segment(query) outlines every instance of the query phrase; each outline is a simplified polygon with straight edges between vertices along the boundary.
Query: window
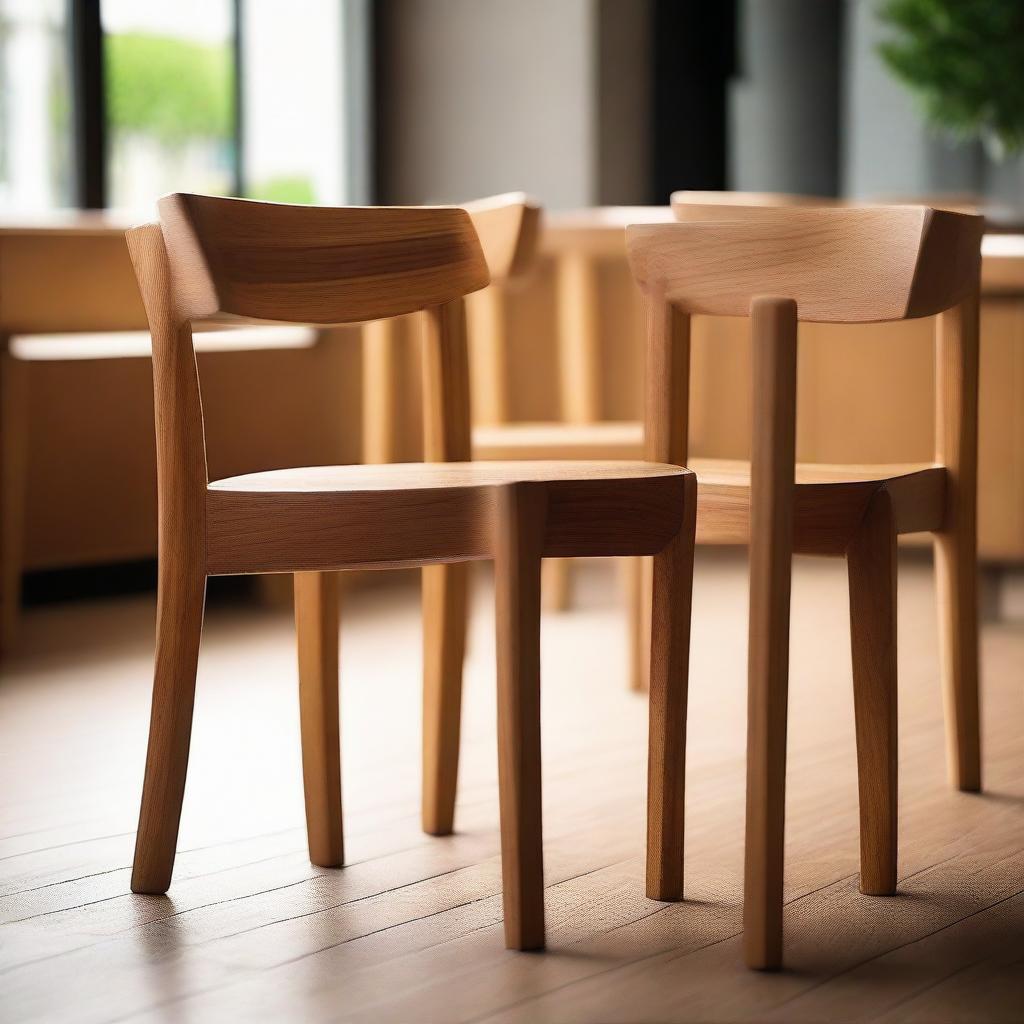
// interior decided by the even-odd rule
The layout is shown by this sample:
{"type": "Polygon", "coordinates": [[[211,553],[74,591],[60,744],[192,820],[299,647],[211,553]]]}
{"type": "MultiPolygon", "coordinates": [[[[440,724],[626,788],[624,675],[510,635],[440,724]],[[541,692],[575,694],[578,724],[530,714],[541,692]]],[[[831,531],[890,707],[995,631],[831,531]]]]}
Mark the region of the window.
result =
{"type": "Polygon", "coordinates": [[[172,190],[239,195],[278,201],[335,204],[369,201],[369,53],[371,0],[84,0],[0,0],[0,210],[31,211],[77,204],[114,206],[148,214],[156,198],[172,190]]]}
{"type": "Polygon", "coordinates": [[[0,0],[0,208],[29,211],[67,205],[72,201],[71,95],[69,78],[68,39],[65,5],[61,0],[0,0]]]}
{"type": "Polygon", "coordinates": [[[243,119],[242,132],[246,195],[253,198],[296,203],[339,204],[345,200],[343,157],[342,5],[334,0],[246,0],[242,8],[243,119]]]}
{"type": "Polygon", "coordinates": [[[173,3],[133,0],[103,0],[101,7],[107,123],[107,205],[143,209],[164,193],[181,190],[226,195],[234,192],[238,175],[235,117],[234,11],[230,0],[177,0],[173,3]]]}

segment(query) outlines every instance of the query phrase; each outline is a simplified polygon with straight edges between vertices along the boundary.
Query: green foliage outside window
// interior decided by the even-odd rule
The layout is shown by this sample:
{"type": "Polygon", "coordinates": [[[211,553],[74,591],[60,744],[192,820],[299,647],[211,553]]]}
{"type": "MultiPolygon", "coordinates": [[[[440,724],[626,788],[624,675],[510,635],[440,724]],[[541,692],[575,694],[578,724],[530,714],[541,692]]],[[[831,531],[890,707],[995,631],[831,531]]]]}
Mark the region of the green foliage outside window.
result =
{"type": "Polygon", "coordinates": [[[107,36],[105,43],[108,119],[115,130],[148,135],[167,147],[176,147],[192,139],[222,140],[228,142],[232,138],[234,114],[231,53],[225,45],[206,45],[178,38],[137,33],[121,33],[107,36]]]}
{"type": "Polygon", "coordinates": [[[880,54],[891,71],[918,97],[926,117],[934,127],[957,138],[980,138],[996,159],[1024,150],[1024,0],[882,0],[879,9],[880,19],[894,30],[892,37],[880,45],[880,54]]]}

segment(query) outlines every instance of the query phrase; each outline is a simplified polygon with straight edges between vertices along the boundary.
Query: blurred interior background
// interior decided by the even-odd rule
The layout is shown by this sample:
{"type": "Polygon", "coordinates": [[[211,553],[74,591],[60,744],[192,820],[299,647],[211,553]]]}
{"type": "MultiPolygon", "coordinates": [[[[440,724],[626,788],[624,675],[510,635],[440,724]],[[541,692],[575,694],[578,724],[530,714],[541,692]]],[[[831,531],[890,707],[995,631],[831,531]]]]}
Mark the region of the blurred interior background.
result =
{"type": "MultiPolygon", "coordinates": [[[[664,204],[674,189],[736,189],[864,198],[967,197],[984,205],[994,230],[1015,226],[1024,197],[1024,160],[1002,153],[990,132],[938,130],[880,49],[900,28],[878,0],[430,0],[0,0],[0,221],[14,226],[70,208],[108,210],[116,224],[148,216],[155,198],[168,191],[194,191],[300,203],[453,203],[510,190],[527,190],[552,213],[604,204],[664,204]]],[[[24,494],[9,501],[24,509],[15,568],[28,603],[95,591],[152,586],[156,538],[149,367],[144,350],[75,348],[72,360],[36,341],[22,414],[24,494]]],[[[212,476],[296,464],[355,461],[367,455],[361,348],[336,331],[240,354],[201,352],[212,476]]],[[[891,400],[879,426],[855,443],[857,403],[819,391],[815,440],[804,443],[805,458],[930,458],[930,351],[923,335],[893,376],[897,392],[919,377],[921,400],[891,400]],[[828,406],[845,418],[840,437],[828,441],[828,406]]],[[[558,383],[558,254],[547,251],[530,283],[508,299],[510,417],[551,420],[567,414],[558,383]]],[[[622,421],[639,415],[639,310],[622,260],[600,270],[600,417],[622,421]]],[[[698,454],[743,455],[745,411],[721,400],[745,355],[738,341],[695,365],[704,376],[704,419],[693,432],[698,454]]],[[[982,498],[982,555],[1002,561],[1024,558],[1024,524],[1013,509],[1024,488],[1016,478],[982,485],[1006,493],[982,498]]],[[[419,457],[417,374],[397,359],[391,415],[399,425],[386,458],[419,457]]],[[[124,259],[113,253],[105,288],[123,287],[124,313],[117,326],[144,328],[124,259]]],[[[1007,360],[982,371],[1016,389],[1021,370],[1006,341],[1007,360]]],[[[1008,448],[984,444],[983,461],[1004,465],[1008,448]]],[[[1016,313],[1003,331],[1008,340],[1023,328],[1016,313]]],[[[1015,405],[992,396],[1001,418],[1015,405]]]]}
{"type": "Polygon", "coordinates": [[[953,142],[927,126],[915,98],[884,63],[878,45],[893,34],[876,0],[630,0],[518,0],[376,0],[183,0],[170,6],[151,0],[4,0],[0,5],[0,209],[14,213],[70,206],[142,209],[170,189],[315,203],[452,201],[519,188],[535,194],[550,208],[663,202],[673,188],[735,189],[862,197],[968,191],[1017,206],[1024,181],[1021,158],[996,161],[977,138],[953,142]]]}

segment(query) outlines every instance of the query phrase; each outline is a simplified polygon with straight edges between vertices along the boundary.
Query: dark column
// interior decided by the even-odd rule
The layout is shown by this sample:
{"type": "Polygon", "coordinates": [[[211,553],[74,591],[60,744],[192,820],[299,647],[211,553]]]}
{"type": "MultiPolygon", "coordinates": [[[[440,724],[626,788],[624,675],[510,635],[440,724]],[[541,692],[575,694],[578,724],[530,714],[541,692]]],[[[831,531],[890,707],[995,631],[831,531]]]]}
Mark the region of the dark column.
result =
{"type": "Polygon", "coordinates": [[[739,71],[730,96],[729,187],[743,190],[792,192],[816,195],[836,195],[839,187],[839,142],[841,41],[844,4],[839,0],[740,0],[739,71]]]}
{"type": "Polygon", "coordinates": [[[653,70],[651,203],[665,202],[675,189],[720,189],[726,187],[726,156],[727,90],[735,59],[736,0],[654,0],[652,40],[653,70]]]}

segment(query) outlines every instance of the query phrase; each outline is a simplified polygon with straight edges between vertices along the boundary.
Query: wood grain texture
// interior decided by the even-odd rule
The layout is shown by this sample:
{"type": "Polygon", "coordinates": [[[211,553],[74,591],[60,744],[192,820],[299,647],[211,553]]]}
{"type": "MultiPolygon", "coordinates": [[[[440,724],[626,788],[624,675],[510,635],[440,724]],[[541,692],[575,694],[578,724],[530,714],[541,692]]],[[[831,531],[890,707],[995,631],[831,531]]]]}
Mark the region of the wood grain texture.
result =
{"type": "Polygon", "coordinates": [[[490,558],[494,485],[533,481],[549,483],[550,505],[545,557],[654,553],[676,532],[682,511],[676,504],[685,470],[643,463],[583,462],[541,462],[537,463],[454,463],[321,467],[273,471],[212,482],[207,495],[208,571],[214,574],[425,565],[490,558]]]}
{"type": "Polygon", "coordinates": [[[598,297],[599,293],[597,262],[583,253],[568,252],[559,260],[557,273],[558,301],[558,333],[561,418],[568,423],[587,423],[600,420],[602,415],[600,338],[598,297]]]}
{"type": "Polygon", "coordinates": [[[642,463],[497,463],[480,468],[470,458],[469,391],[463,294],[486,283],[486,269],[469,217],[460,210],[323,210],[174,195],[161,202],[161,224],[132,229],[127,236],[152,332],[161,524],[157,657],[150,738],[133,880],[136,892],[164,893],[170,884],[187,766],[206,576],[227,573],[295,572],[304,776],[310,857],[319,866],[338,866],[344,859],[341,812],[337,674],[337,583],[331,569],[424,565],[424,828],[430,833],[450,833],[454,811],[466,618],[466,566],[447,564],[494,557],[507,587],[500,661],[506,710],[501,759],[524,756],[504,787],[509,943],[535,949],[544,943],[539,788],[539,677],[529,667],[540,656],[527,624],[536,617],[541,555],[638,554],[659,551],[680,529],[685,470],[642,463]],[[422,310],[425,464],[398,466],[326,466],[249,474],[208,484],[203,423],[192,335],[192,319],[370,320],[422,310]],[[524,533],[507,507],[508,493],[544,498],[524,533]]]}
{"type": "Polygon", "coordinates": [[[340,324],[384,319],[453,301],[488,284],[487,268],[468,213],[458,208],[322,208],[178,194],[162,198],[158,204],[182,314],[192,320],[242,319],[315,324],[340,324]]]}
{"type": "Polygon", "coordinates": [[[303,781],[310,862],[323,867],[340,867],[345,863],[343,829],[339,705],[339,581],[336,573],[309,572],[294,574],[294,605],[298,659],[300,722],[302,742],[303,781]]]}
{"type": "Polygon", "coordinates": [[[981,743],[980,739],[977,568],[977,458],[979,350],[978,345],[978,303],[975,295],[942,315],[939,320],[936,355],[936,459],[947,467],[949,478],[944,521],[935,538],[935,561],[940,619],[941,672],[949,738],[947,762],[952,783],[962,790],[973,791],[981,788],[981,743]]]}
{"type": "Polygon", "coordinates": [[[523,192],[513,192],[468,202],[463,207],[469,214],[481,246],[492,283],[501,283],[528,273],[533,265],[538,247],[541,219],[541,206],[523,192]]]}
{"type": "Polygon", "coordinates": [[[684,224],[627,227],[628,258],[650,306],[648,336],[657,378],[647,406],[655,428],[666,433],[648,452],[667,460],[667,445],[687,442],[686,387],[672,388],[670,311],[736,315],[751,298],[754,409],[751,466],[702,466],[690,461],[698,476],[698,543],[749,543],[751,557],[745,927],[746,961],[755,968],[781,967],[790,578],[792,552],[849,556],[862,820],[862,880],[865,893],[892,893],[896,883],[895,542],[898,533],[935,531],[943,634],[944,683],[954,782],[967,790],[980,786],[977,686],[977,618],[975,515],[977,455],[977,280],[982,218],[918,207],[776,209],[762,198],[743,204],[739,206],[675,204],[684,224]],[[841,323],[905,319],[941,313],[936,384],[936,459],[932,466],[796,466],[796,320],[841,323]]]}
{"type": "MultiPolygon", "coordinates": [[[[423,632],[423,772],[422,821],[425,832],[445,836],[453,830],[458,774],[463,669],[467,623],[468,566],[444,564],[424,567],[422,574],[423,632]]],[[[425,461],[435,463],[461,462],[470,458],[470,390],[465,303],[460,299],[426,311],[423,316],[423,424],[425,461]]]]}
{"type": "Polygon", "coordinates": [[[523,193],[510,193],[465,204],[480,242],[491,279],[491,287],[467,297],[466,309],[473,354],[471,365],[475,400],[474,422],[478,424],[505,423],[509,418],[510,398],[509,389],[508,314],[506,296],[509,288],[515,288],[534,267],[540,232],[541,207],[523,193]]]}
{"type": "Polygon", "coordinates": [[[683,877],[686,759],[686,731],[694,541],[697,508],[695,479],[689,476],[683,500],[684,513],[680,531],[664,549],[653,557],[652,605],[649,665],[649,714],[647,871],[646,892],[651,899],[675,901],[683,898],[683,877]]]}
{"type": "Polygon", "coordinates": [[[498,708],[498,752],[505,943],[509,949],[536,950],[545,946],[541,776],[540,636],[540,574],[548,497],[542,484],[519,484],[497,490],[498,514],[495,531],[495,613],[497,626],[498,708]]]}
{"type": "Polygon", "coordinates": [[[782,966],[782,921],[791,573],[795,447],[797,304],[791,300],[767,297],[756,299],[751,308],[755,427],[751,467],[750,591],[748,658],[749,670],[746,833],[744,891],[744,949],[748,966],[771,969],[782,966]]]}
{"type": "MultiPolygon", "coordinates": [[[[925,464],[897,465],[833,465],[800,463],[796,464],[793,501],[794,531],[794,550],[800,553],[843,555],[878,487],[888,491],[893,505],[896,531],[901,534],[936,530],[943,520],[948,477],[945,467],[925,464]]],[[[690,459],[689,466],[698,476],[698,544],[744,544],[749,540],[751,512],[751,464],[733,460],[690,459]]]]}
{"type": "Polygon", "coordinates": [[[653,225],[636,224],[627,228],[627,251],[635,278],[645,288],[656,281],[670,303],[688,312],[724,316],[746,314],[753,298],[765,292],[790,296],[799,304],[801,320],[836,323],[887,321],[935,314],[966,297],[976,287],[977,261],[984,219],[958,213],[909,206],[848,209],[805,208],[775,210],[761,207],[756,219],[653,225]]]}
{"type": "Polygon", "coordinates": [[[397,362],[399,357],[398,321],[394,318],[369,322],[362,327],[362,460],[369,464],[379,464],[397,461],[398,443],[398,411],[396,405],[397,362]]]}
{"type": "Polygon", "coordinates": [[[465,657],[469,583],[466,564],[424,566],[422,573],[423,661],[423,727],[422,750],[423,773],[422,824],[424,831],[432,835],[449,835],[453,831],[457,791],[461,725],[462,676],[465,657]]]}
{"type": "Polygon", "coordinates": [[[206,462],[198,379],[190,329],[173,302],[170,271],[160,228],[153,224],[129,230],[128,249],[136,272],[153,339],[153,369],[158,481],[159,535],[159,565],[156,650],[150,732],[132,882],[133,892],[164,893],[170,884],[187,766],[198,654],[203,617],[206,576],[206,462]]]}
{"type": "Polygon", "coordinates": [[[870,502],[860,528],[847,551],[849,582],[854,703],[857,741],[861,847],[861,892],[874,895],[895,894],[897,878],[897,846],[898,754],[897,731],[897,588],[896,535],[891,496],[881,488],[870,502]]]}
{"type": "Polygon", "coordinates": [[[470,368],[475,426],[489,426],[506,423],[510,415],[508,312],[504,285],[492,283],[488,288],[466,297],[466,312],[469,342],[471,349],[470,368]]]}

